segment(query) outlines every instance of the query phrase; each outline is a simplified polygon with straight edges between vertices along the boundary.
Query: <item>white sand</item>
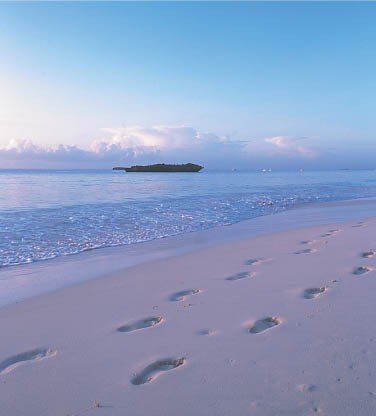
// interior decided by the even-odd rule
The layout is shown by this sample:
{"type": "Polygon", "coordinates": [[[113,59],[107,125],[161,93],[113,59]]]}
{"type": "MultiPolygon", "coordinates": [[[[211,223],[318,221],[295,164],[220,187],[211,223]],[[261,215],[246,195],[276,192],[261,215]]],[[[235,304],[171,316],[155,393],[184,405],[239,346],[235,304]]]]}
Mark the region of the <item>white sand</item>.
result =
{"type": "Polygon", "coordinates": [[[86,282],[0,308],[0,416],[117,415],[121,416],[252,415],[272,416],[279,415],[376,415],[376,301],[376,257],[371,254],[376,248],[376,218],[364,222],[352,221],[340,225],[311,227],[227,243],[167,259],[162,259],[134,266],[106,277],[86,282]]]}

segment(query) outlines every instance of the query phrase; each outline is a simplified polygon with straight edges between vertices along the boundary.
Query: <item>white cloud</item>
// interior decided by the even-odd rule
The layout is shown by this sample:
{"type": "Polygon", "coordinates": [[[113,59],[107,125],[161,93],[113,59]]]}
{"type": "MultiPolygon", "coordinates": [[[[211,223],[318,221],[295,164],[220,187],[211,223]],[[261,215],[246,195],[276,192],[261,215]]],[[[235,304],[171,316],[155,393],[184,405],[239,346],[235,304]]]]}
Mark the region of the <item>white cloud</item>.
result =
{"type": "Polygon", "coordinates": [[[154,126],[149,128],[137,126],[132,127],[110,128],[103,129],[102,137],[93,141],[88,149],[83,149],[76,146],[60,145],[56,147],[42,147],[29,140],[13,140],[7,145],[0,149],[0,161],[2,167],[59,168],[79,167],[86,168],[106,168],[116,165],[143,163],[169,162],[173,163],[194,162],[214,167],[230,167],[239,166],[253,168],[258,168],[257,162],[264,164],[265,160],[287,158],[311,158],[315,156],[315,151],[301,143],[302,139],[297,139],[280,136],[250,141],[235,140],[208,132],[202,132],[192,127],[186,126],[154,126]]]}
{"type": "Polygon", "coordinates": [[[102,139],[94,141],[91,146],[92,151],[97,153],[101,152],[112,151],[115,149],[124,150],[128,150],[132,149],[138,153],[143,151],[150,152],[157,151],[190,150],[211,145],[225,144],[226,139],[211,133],[205,133],[188,126],[156,126],[149,128],[134,126],[136,127],[110,128],[103,129],[108,136],[102,139]]]}
{"type": "Polygon", "coordinates": [[[316,151],[309,147],[302,144],[301,142],[307,138],[294,138],[283,136],[276,136],[264,139],[266,143],[268,143],[274,146],[275,153],[290,156],[296,156],[296,155],[309,158],[312,158],[316,156],[316,151]]]}
{"type": "Polygon", "coordinates": [[[12,139],[7,145],[6,145],[2,148],[0,150],[4,151],[8,151],[8,152],[21,154],[22,153],[30,153],[42,151],[42,149],[36,145],[30,140],[25,139],[19,140],[12,139]]]}
{"type": "Polygon", "coordinates": [[[191,127],[185,126],[156,126],[148,128],[135,126],[136,127],[109,128],[103,129],[103,137],[93,141],[88,149],[84,149],[74,146],[60,145],[56,147],[42,147],[35,144],[30,140],[13,140],[7,145],[0,149],[0,158],[3,163],[8,161],[7,165],[16,166],[19,160],[30,160],[30,166],[42,162],[52,166],[55,163],[72,165],[80,161],[88,167],[91,162],[93,166],[107,167],[111,164],[142,162],[157,162],[166,160],[174,162],[209,160],[213,155],[225,157],[226,152],[234,153],[234,146],[238,155],[242,145],[235,144],[225,137],[221,137],[213,133],[201,132],[191,127]]]}

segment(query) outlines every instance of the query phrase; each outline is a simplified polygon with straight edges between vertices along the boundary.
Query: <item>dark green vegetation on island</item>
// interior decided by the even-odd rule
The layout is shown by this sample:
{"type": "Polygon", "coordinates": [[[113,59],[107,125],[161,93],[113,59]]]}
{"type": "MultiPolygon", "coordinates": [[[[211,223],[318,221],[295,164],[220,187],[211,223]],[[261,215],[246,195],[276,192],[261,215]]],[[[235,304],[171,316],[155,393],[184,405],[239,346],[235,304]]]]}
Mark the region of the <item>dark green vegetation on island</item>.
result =
{"type": "Polygon", "coordinates": [[[127,172],[199,172],[203,167],[199,165],[190,163],[184,164],[167,164],[161,163],[163,164],[145,165],[146,166],[139,165],[128,167],[114,167],[113,170],[123,170],[127,172]]]}

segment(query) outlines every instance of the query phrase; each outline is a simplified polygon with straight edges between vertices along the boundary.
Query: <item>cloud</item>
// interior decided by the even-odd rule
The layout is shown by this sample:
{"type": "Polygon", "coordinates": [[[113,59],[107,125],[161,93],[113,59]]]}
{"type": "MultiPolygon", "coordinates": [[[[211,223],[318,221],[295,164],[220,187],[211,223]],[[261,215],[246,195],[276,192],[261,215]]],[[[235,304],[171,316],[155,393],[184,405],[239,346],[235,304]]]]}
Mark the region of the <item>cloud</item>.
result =
{"type": "Polygon", "coordinates": [[[311,148],[302,144],[301,142],[308,139],[305,137],[298,138],[294,138],[283,136],[277,136],[264,139],[266,143],[273,145],[275,153],[290,156],[294,156],[298,155],[307,158],[314,158],[317,154],[317,152],[311,148]]]}
{"type": "Polygon", "coordinates": [[[28,139],[22,139],[18,140],[12,140],[7,145],[0,149],[0,161],[18,161],[16,160],[24,161],[49,161],[47,160],[56,161],[75,161],[85,159],[91,160],[92,156],[88,151],[79,148],[75,146],[63,145],[59,145],[53,148],[49,147],[44,147],[37,145],[28,139]]]}
{"type": "Polygon", "coordinates": [[[2,167],[9,168],[107,168],[117,165],[121,165],[166,162],[174,163],[193,162],[202,164],[209,167],[238,167],[256,169],[270,164],[273,159],[292,159],[313,158],[316,154],[312,149],[301,143],[304,138],[296,139],[282,136],[253,140],[237,140],[226,136],[222,136],[209,132],[203,132],[188,126],[155,126],[151,127],[131,126],[133,127],[103,128],[101,137],[94,140],[87,149],[69,145],[59,145],[55,147],[42,147],[29,140],[13,140],[0,149],[0,162],[2,167]]]}
{"type": "Polygon", "coordinates": [[[120,151],[132,151],[135,155],[164,151],[170,152],[175,150],[182,151],[186,150],[190,151],[202,148],[203,150],[211,146],[225,145],[226,139],[214,134],[201,132],[191,127],[185,126],[156,126],[149,128],[134,126],[136,127],[113,128],[107,128],[102,130],[108,135],[100,140],[95,140],[91,146],[91,150],[96,153],[120,151]]]}
{"type": "Polygon", "coordinates": [[[13,140],[8,144],[0,149],[0,161],[4,167],[15,167],[24,166],[27,161],[27,167],[37,167],[41,164],[45,167],[107,167],[117,164],[146,163],[155,163],[163,161],[168,161],[173,163],[193,161],[199,163],[222,159],[226,161],[227,156],[238,157],[242,153],[241,149],[245,144],[230,141],[229,137],[224,137],[208,132],[202,132],[187,126],[156,126],[148,128],[136,126],[132,127],[110,128],[103,129],[102,137],[93,141],[87,150],[75,146],[61,145],[54,147],[44,147],[37,145],[32,140],[13,140]]]}

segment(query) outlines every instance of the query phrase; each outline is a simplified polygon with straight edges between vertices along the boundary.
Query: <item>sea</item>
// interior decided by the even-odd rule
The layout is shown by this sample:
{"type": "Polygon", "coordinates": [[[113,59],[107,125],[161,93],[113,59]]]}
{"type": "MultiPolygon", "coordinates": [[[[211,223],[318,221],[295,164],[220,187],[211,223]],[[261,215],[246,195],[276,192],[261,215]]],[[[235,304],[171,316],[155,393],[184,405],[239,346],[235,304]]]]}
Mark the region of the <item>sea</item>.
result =
{"type": "Polygon", "coordinates": [[[108,170],[0,170],[0,267],[16,266],[21,264],[38,262],[104,247],[129,245],[174,235],[224,226],[314,203],[369,198],[376,198],[376,171],[362,170],[273,172],[221,171],[203,171],[199,173],[130,173],[108,170]]]}

